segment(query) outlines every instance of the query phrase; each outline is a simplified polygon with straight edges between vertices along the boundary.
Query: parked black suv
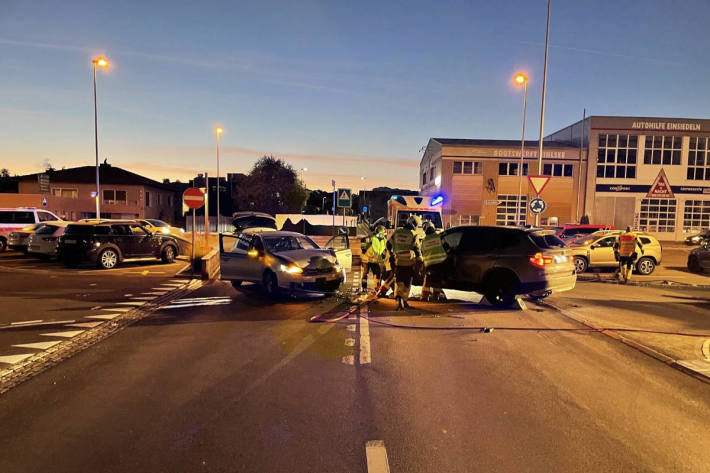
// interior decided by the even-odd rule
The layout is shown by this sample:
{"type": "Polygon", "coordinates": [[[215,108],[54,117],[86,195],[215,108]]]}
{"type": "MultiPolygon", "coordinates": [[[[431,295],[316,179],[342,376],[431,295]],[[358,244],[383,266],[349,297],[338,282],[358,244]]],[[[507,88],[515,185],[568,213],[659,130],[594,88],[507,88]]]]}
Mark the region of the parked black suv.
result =
{"type": "Polygon", "coordinates": [[[96,220],[86,223],[75,223],[68,225],[66,231],[60,238],[58,249],[58,254],[66,266],[75,267],[85,260],[97,264],[100,268],[107,269],[114,268],[118,263],[127,258],[154,257],[161,259],[165,263],[172,263],[178,254],[178,244],[176,239],[172,236],[160,233],[153,234],[137,222],[129,220],[96,220]]]}

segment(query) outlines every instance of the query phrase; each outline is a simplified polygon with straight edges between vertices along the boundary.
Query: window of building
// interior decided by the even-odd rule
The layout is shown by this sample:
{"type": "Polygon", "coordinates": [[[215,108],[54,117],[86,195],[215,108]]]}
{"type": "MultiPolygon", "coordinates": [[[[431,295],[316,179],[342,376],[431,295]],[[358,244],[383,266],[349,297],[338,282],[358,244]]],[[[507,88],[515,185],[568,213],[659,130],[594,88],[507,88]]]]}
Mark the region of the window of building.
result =
{"type": "Polygon", "coordinates": [[[642,231],[653,232],[675,232],[676,203],[676,199],[642,199],[641,204],[641,211],[639,217],[639,226],[642,231]]]}
{"type": "Polygon", "coordinates": [[[638,136],[634,135],[600,134],[599,139],[597,162],[597,177],[602,178],[619,178],[634,179],[636,175],[638,136]]]}
{"type": "Polygon", "coordinates": [[[710,156],[708,147],[710,144],[708,139],[704,137],[691,137],[689,145],[688,160],[687,179],[692,180],[710,180],[710,164],[709,160],[710,156]]]}
{"type": "Polygon", "coordinates": [[[429,180],[432,181],[434,180],[434,175],[435,169],[433,167],[430,169],[429,176],[429,180]]]}
{"type": "Polygon", "coordinates": [[[425,185],[427,182],[427,174],[425,171],[422,175],[422,185],[425,185]]]}
{"type": "Polygon", "coordinates": [[[53,196],[72,198],[78,198],[78,189],[72,188],[51,188],[51,192],[53,196]]]}
{"type": "Polygon", "coordinates": [[[681,151],[682,137],[664,136],[647,136],[645,143],[644,164],[681,165],[681,151]]]}
{"type": "Polygon", "coordinates": [[[567,177],[571,177],[573,174],[573,164],[550,164],[543,164],[543,175],[548,176],[567,177]]]}
{"type": "Polygon", "coordinates": [[[147,207],[151,207],[150,194],[149,190],[148,192],[147,190],[145,193],[145,206],[147,207]]]}
{"type": "Polygon", "coordinates": [[[126,191],[119,190],[103,189],[103,202],[106,204],[120,204],[127,205],[127,195],[126,191]]]}
{"type": "MultiPolygon", "coordinates": [[[[503,175],[517,176],[518,172],[519,162],[499,162],[499,175],[505,176],[503,175]]],[[[528,163],[523,163],[523,175],[528,175],[528,163]]]]}
{"type": "Polygon", "coordinates": [[[704,230],[710,228],[710,200],[689,200],[685,202],[683,224],[683,231],[700,230],[704,230]]]}
{"type": "Polygon", "coordinates": [[[481,162],[477,161],[454,161],[453,168],[453,174],[460,174],[473,175],[471,174],[479,175],[482,173],[481,162]]]}
{"type": "Polygon", "coordinates": [[[518,194],[503,194],[498,196],[499,204],[496,209],[496,225],[505,226],[516,226],[516,216],[518,213],[516,209],[516,202],[519,207],[519,214],[520,220],[519,224],[523,224],[525,222],[527,206],[527,196],[522,195],[518,202],[518,194]]]}
{"type": "Polygon", "coordinates": [[[459,215],[458,218],[458,224],[456,225],[479,225],[479,216],[475,215],[459,215]]]}

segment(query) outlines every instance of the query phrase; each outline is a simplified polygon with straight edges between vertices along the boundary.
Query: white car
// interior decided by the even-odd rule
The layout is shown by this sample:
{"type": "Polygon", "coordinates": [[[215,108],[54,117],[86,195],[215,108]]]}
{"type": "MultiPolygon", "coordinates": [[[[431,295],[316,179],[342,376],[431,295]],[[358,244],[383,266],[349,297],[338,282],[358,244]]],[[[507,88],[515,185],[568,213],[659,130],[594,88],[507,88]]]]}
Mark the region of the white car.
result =
{"type": "Polygon", "coordinates": [[[72,222],[60,221],[50,221],[45,223],[34,231],[28,238],[27,243],[27,253],[30,255],[36,255],[46,259],[57,256],[57,246],[59,241],[59,237],[64,234],[66,227],[72,222]]]}
{"type": "Polygon", "coordinates": [[[334,249],[323,249],[306,236],[295,232],[273,231],[256,231],[246,230],[237,235],[229,234],[220,234],[220,250],[221,278],[230,281],[236,287],[246,281],[262,284],[266,293],[271,297],[275,297],[282,293],[317,293],[322,294],[336,291],[345,280],[345,269],[338,262],[334,249]]]}
{"type": "Polygon", "coordinates": [[[27,226],[30,225],[48,221],[61,221],[61,218],[49,211],[37,209],[33,207],[25,208],[0,208],[0,253],[7,249],[9,233],[16,231],[20,231],[27,226]]]}

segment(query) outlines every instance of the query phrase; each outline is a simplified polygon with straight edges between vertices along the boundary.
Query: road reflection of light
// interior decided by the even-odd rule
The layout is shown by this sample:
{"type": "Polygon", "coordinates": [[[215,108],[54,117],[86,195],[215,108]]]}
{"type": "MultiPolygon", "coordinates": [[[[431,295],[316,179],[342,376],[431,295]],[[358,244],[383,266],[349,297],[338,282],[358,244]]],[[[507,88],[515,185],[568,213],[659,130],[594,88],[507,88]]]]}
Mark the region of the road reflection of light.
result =
{"type": "Polygon", "coordinates": [[[173,301],[168,305],[162,308],[165,309],[171,309],[201,306],[208,306],[225,305],[231,303],[231,297],[203,297],[201,298],[190,298],[180,299],[173,301]]]}

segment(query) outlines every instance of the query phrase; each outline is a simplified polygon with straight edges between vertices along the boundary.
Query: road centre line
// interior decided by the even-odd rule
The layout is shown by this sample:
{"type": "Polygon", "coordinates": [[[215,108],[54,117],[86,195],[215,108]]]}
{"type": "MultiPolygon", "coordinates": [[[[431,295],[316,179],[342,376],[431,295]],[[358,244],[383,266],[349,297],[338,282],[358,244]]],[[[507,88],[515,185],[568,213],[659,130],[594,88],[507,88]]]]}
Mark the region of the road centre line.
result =
{"type": "Polygon", "coordinates": [[[367,468],[368,473],[389,473],[390,471],[388,461],[387,452],[385,446],[384,441],[380,440],[375,440],[373,441],[368,441],[365,446],[366,450],[367,468]]]}
{"type": "Polygon", "coordinates": [[[360,337],[360,353],[359,360],[361,365],[370,363],[371,359],[370,338],[369,321],[367,318],[369,314],[367,305],[363,305],[360,309],[359,325],[360,337]]]}
{"type": "Polygon", "coordinates": [[[77,330],[75,331],[56,332],[40,334],[40,336],[57,337],[68,338],[72,338],[84,332],[86,330],[77,330]]]}

